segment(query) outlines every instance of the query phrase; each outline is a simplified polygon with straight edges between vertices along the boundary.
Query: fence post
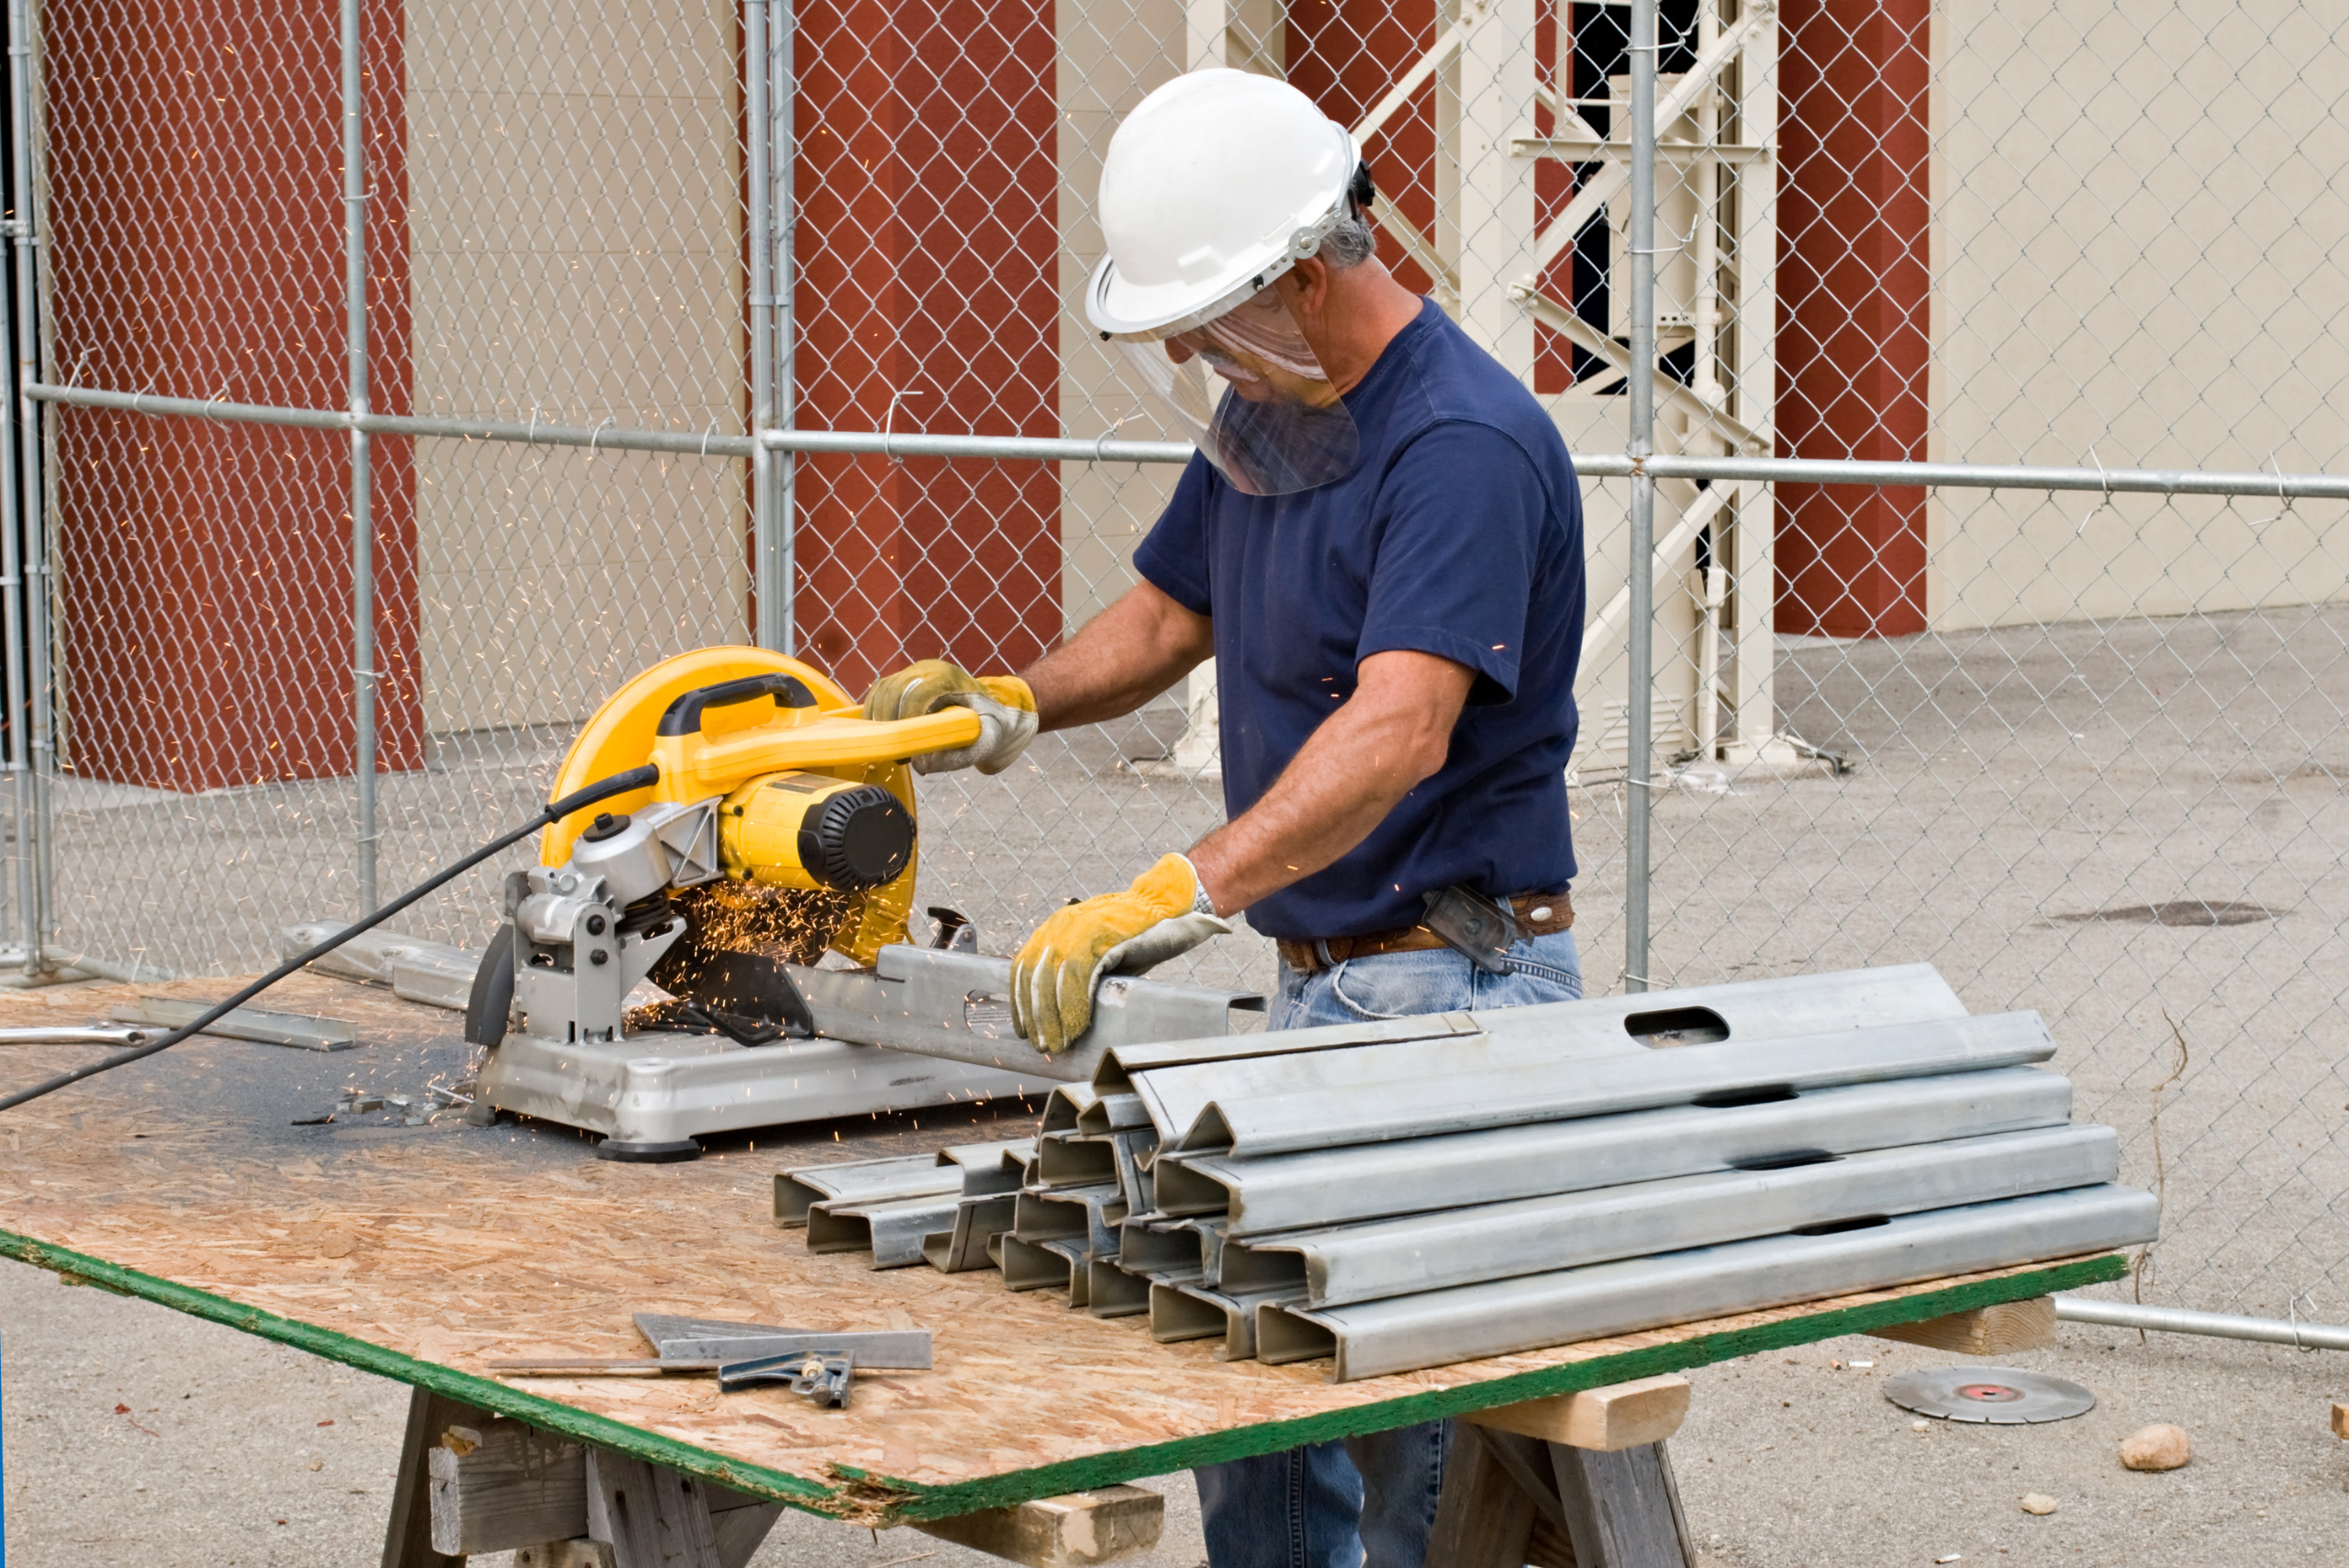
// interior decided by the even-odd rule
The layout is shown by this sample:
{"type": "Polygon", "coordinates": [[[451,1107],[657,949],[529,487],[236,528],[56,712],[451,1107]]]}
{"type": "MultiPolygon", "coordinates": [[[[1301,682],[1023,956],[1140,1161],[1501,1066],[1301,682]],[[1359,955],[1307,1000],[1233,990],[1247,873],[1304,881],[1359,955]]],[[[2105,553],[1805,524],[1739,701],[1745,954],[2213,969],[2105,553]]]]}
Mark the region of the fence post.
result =
{"type": "MultiPolygon", "coordinates": [[[[796,417],[795,359],[796,336],[794,243],[795,76],[794,49],[796,28],[792,0],[771,0],[768,156],[771,190],[765,243],[772,249],[771,281],[774,296],[772,379],[772,419],[776,429],[793,429],[796,417]]],[[[773,494],[774,550],[762,604],[771,596],[776,606],[777,639],[771,646],[787,655],[796,655],[796,452],[769,451],[773,494]]]]}
{"type": "MultiPolygon", "coordinates": [[[[747,211],[746,230],[750,344],[751,427],[754,440],[774,423],[774,306],[771,206],[773,181],[769,159],[771,135],[769,93],[771,72],[768,0],[745,0],[743,11],[747,211]]],[[[773,473],[776,456],[763,445],[754,445],[751,459],[753,589],[756,609],[753,640],[762,649],[782,650],[785,632],[774,579],[777,547],[773,473]]]]}
{"type": "Polygon", "coordinates": [[[1630,188],[1625,263],[1630,272],[1630,364],[1627,381],[1629,427],[1627,450],[1636,468],[1631,481],[1630,511],[1629,645],[1625,896],[1625,986],[1630,993],[1649,989],[1650,884],[1653,681],[1653,482],[1643,463],[1653,452],[1656,338],[1654,295],[1657,30],[1657,0],[1633,0],[1631,8],[1630,188]]]}
{"type": "Polygon", "coordinates": [[[28,977],[48,972],[44,945],[53,929],[53,870],[48,831],[48,783],[53,759],[48,546],[46,540],[40,412],[28,389],[39,380],[39,328],[34,269],[39,252],[32,152],[35,121],[31,106],[33,36],[29,0],[10,0],[8,25],[12,111],[12,189],[16,320],[21,326],[17,346],[17,417],[20,434],[18,469],[26,633],[29,772],[17,777],[29,782],[30,806],[20,823],[28,836],[17,848],[31,860],[25,971],[28,977]]]}
{"type": "MultiPolygon", "coordinates": [[[[372,483],[370,437],[356,426],[351,431],[351,485],[354,765],[357,787],[356,870],[359,913],[372,911],[377,904],[377,857],[376,735],[372,540],[372,483]]],[[[349,412],[357,418],[369,413],[367,306],[365,236],[366,196],[363,161],[363,55],[360,0],[340,0],[343,183],[349,412]]]]}
{"type": "MultiPolygon", "coordinates": [[[[38,973],[41,942],[28,842],[32,824],[27,745],[24,604],[19,495],[15,483],[18,469],[19,413],[32,406],[28,401],[15,401],[6,417],[0,417],[0,637],[5,637],[5,688],[9,738],[4,767],[10,779],[12,892],[20,929],[26,973],[38,973]]],[[[13,343],[17,317],[10,290],[0,287],[0,343],[13,343]]],[[[0,370],[10,380],[12,395],[20,383],[13,361],[0,370]]],[[[13,235],[20,215],[7,226],[13,235]]]]}

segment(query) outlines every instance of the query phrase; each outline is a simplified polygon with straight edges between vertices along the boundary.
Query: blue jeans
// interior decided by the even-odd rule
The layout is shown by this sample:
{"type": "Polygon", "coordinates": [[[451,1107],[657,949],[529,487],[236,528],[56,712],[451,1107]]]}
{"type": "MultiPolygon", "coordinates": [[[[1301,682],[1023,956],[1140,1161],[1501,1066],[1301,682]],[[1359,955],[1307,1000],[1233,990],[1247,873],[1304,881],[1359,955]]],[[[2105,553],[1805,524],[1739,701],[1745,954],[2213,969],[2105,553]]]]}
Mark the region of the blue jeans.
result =
{"type": "MultiPolygon", "coordinates": [[[[1451,1434],[1449,1422],[1431,1422],[1199,1468],[1195,1473],[1211,1568],[1421,1568],[1436,1509],[1451,1434]]],[[[1512,973],[1488,975],[1449,949],[1354,959],[1308,976],[1284,966],[1270,1027],[1286,1029],[1579,999],[1583,992],[1578,951],[1570,930],[1521,940],[1511,951],[1512,973]]]]}

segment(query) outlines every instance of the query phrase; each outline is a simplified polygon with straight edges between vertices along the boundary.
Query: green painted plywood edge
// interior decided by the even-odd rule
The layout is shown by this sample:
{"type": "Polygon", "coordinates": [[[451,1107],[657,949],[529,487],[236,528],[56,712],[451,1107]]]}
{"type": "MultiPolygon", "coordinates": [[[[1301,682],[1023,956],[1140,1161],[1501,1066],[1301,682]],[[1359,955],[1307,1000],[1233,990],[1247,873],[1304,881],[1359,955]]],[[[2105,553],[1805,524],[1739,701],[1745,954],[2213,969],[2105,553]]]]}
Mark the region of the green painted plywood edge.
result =
{"type": "Polygon", "coordinates": [[[1165,1443],[1131,1448],[943,1487],[927,1487],[841,1466],[841,1473],[893,1494],[893,1514],[902,1519],[936,1518],[1095,1488],[1183,1469],[1679,1371],[1683,1369],[2124,1278],[2130,1269],[2127,1256],[2116,1253],[2072,1260],[2045,1267],[1834,1311],[1809,1314],[1442,1390],[1336,1410],[1296,1420],[1230,1429],[1165,1443]]]}
{"type": "Polygon", "coordinates": [[[841,1466],[851,1485],[841,1489],[733,1459],[511,1387],[2,1229],[0,1254],[103,1288],[140,1298],[557,1432],[818,1514],[854,1513],[859,1524],[941,1518],[1348,1436],[1595,1387],[2126,1277],[2127,1257],[2107,1254],[1831,1312],[1815,1313],[1461,1386],[1336,1410],[1300,1419],[1231,1429],[933,1488],[841,1466]]]}
{"type": "Polygon", "coordinates": [[[529,1425],[711,1480],[736,1490],[815,1512],[831,1512],[841,1491],[792,1474],[750,1464],[592,1413],[539,1397],[500,1383],[417,1359],[320,1327],[264,1311],[1,1229],[0,1254],[117,1294],[133,1296],[438,1394],[472,1407],[520,1419],[529,1425]]]}

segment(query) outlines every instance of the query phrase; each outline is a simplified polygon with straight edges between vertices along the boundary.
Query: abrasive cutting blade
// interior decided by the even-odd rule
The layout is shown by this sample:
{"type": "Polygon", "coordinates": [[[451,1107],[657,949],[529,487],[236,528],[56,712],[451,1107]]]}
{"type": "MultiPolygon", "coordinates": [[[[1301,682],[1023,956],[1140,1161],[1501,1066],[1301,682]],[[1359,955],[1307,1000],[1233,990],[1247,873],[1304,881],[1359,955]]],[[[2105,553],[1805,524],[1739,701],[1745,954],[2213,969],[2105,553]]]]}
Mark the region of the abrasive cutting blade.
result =
{"type": "Polygon", "coordinates": [[[1888,1401],[1921,1415],[1960,1421],[1993,1424],[2035,1424],[2070,1418],[2086,1413],[2097,1404],[2094,1393],[2080,1385],[2038,1373],[2011,1368],[1963,1366],[1913,1371],[1887,1379],[1882,1391],[1888,1401]]]}

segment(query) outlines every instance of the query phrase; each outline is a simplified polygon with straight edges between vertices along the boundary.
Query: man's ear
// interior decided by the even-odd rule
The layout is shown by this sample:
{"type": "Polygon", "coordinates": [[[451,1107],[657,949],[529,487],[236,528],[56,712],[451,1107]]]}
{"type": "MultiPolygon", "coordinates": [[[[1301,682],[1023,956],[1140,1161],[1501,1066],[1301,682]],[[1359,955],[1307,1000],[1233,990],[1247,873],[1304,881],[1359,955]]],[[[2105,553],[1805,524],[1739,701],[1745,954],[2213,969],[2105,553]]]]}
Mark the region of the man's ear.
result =
{"type": "Polygon", "coordinates": [[[1292,310],[1301,317],[1319,317],[1328,310],[1330,290],[1330,272],[1326,262],[1316,256],[1299,261],[1280,281],[1292,310]]]}

